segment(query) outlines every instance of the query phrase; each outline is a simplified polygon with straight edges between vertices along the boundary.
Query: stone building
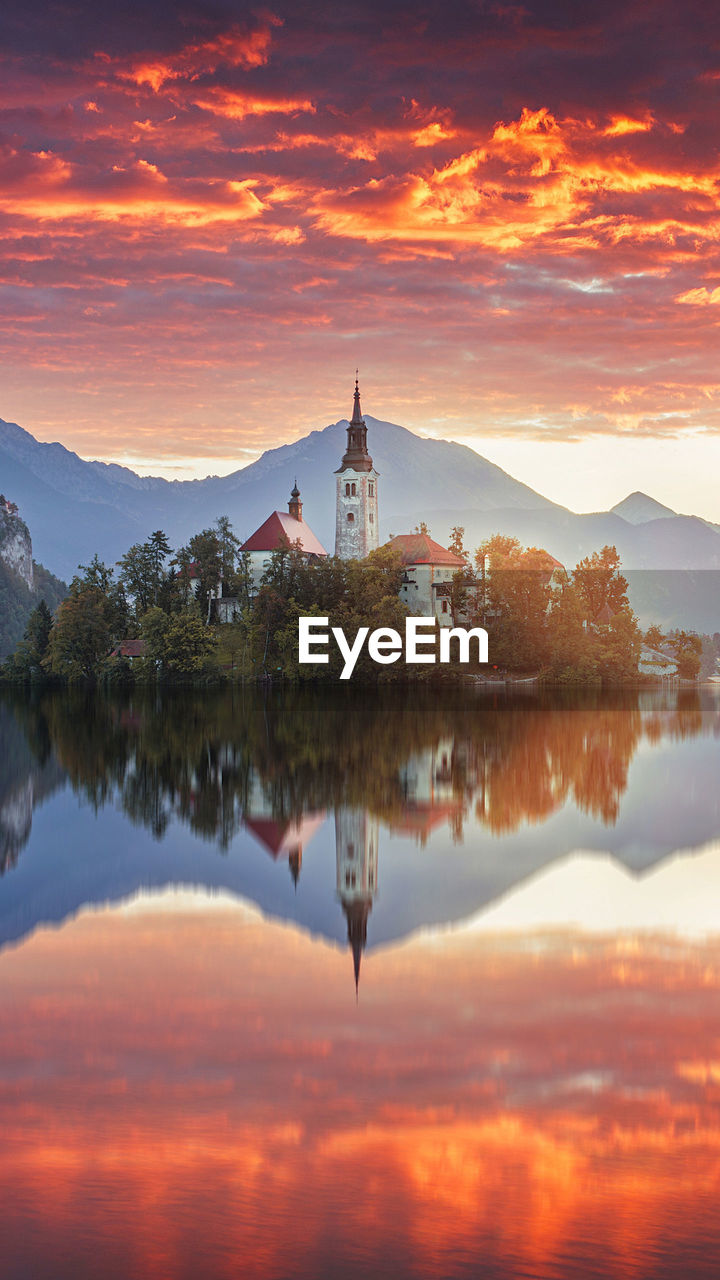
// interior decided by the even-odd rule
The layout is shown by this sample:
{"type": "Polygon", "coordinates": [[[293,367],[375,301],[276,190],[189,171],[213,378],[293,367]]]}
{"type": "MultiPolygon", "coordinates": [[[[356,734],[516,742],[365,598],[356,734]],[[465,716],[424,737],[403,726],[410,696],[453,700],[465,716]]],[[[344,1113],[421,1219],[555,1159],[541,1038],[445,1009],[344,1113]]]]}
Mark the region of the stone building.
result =
{"type": "Polygon", "coordinates": [[[378,527],[378,475],[367,447],[367,428],[361,412],[359,389],[357,378],[355,384],[353,414],[347,429],[347,447],[339,469],[336,473],[336,531],[335,554],[344,559],[363,559],[379,546],[378,527]]]}
{"type": "Polygon", "coordinates": [[[387,545],[399,552],[404,568],[403,582],[399,593],[401,602],[406,605],[413,616],[435,617],[440,626],[453,626],[451,595],[454,573],[467,567],[465,561],[459,556],[444,548],[425,533],[415,533],[393,537],[387,545]]]}

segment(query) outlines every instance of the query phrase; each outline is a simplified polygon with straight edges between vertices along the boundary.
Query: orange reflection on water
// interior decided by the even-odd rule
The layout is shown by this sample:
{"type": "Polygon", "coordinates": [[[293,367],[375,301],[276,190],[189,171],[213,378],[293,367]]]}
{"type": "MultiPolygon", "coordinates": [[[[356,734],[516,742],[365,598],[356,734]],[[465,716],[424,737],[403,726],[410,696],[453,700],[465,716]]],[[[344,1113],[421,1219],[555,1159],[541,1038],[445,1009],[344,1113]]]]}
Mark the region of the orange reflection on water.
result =
{"type": "Polygon", "coordinates": [[[289,926],[265,922],[240,908],[214,906],[201,910],[104,911],[83,916],[62,929],[41,932],[0,958],[0,1119],[5,1144],[0,1169],[9,1273],[93,1275],[101,1249],[104,1276],[465,1274],[482,1262],[487,1274],[645,1276],[704,1274],[708,1259],[720,1259],[715,1203],[720,1181],[719,984],[720,942],[693,944],[666,938],[590,939],[576,933],[532,938],[471,934],[419,939],[365,958],[360,1000],[356,1006],[348,954],[289,926]]]}

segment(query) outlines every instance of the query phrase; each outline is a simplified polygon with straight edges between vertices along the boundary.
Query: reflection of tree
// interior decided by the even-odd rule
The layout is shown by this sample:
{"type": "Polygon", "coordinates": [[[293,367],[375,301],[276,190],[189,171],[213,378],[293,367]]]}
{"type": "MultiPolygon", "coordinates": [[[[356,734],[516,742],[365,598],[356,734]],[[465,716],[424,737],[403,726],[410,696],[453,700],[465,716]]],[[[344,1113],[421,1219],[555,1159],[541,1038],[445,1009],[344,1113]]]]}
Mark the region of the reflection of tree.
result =
{"type": "Polygon", "coordinates": [[[522,716],[522,728],[516,719],[509,725],[497,724],[498,734],[489,760],[487,750],[483,759],[482,788],[477,804],[478,815],[496,832],[514,830],[522,821],[539,822],[571,799],[582,809],[608,824],[616,821],[621,797],[626,787],[628,767],[642,733],[642,715],[637,709],[625,708],[621,710],[546,710],[541,714],[531,711],[522,716]]]}
{"type": "MultiPolygon", "coordinates": [[[[66,774],[76,792],[96,807],[115,802],[136,822],[161,839],[173,817],[225,849],[252,809],[251,796],[262,796],[263,816],[280,824],[299,823],[304,814],[340,807],[365,811],[423,842],[439,822],[450,822],[455,838],[461,838],[463,819],[471,807],[493,832],[510,832],[523,822],[541,822],[569,800],[605,823],[615,822],[632,758],[643,735],[652,741],[716,731],[719,717],[713,704],[703,704],[697,693],[569,693],[496,700],[455,689],[384,690],[370,696],[366,690],[284,689],[108,697],[72,691],[43,692],[33,699],[11,694],[0,725],[5,744],[0,772],[0,805],[22,795],[26,781],[48,767],[66,774]]],[[[12,860],[11,840],[1,858],[12,860]]]]}

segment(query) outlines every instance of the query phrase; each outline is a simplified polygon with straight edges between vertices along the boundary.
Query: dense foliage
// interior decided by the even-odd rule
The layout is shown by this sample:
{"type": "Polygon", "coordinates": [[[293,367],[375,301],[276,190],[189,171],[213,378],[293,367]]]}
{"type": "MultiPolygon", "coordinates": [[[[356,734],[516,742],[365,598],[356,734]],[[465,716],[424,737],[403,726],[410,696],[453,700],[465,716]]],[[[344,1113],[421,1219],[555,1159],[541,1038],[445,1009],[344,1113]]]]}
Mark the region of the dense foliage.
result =
{"type": "MultiPolygon", "coordinates": [[[[285,543],[269,556],[261,582],[254,582],[248,554],[242,552],[228,519],[223,517],[174,552],[161,529],[130,548],[114,568],[96,558],[79,569],[53,619],[37,612],[26,622],[25,636],[5,668],[6,679],[58,678],[64,681],[103,679],[114,682],[245,680],[249,679],[336,680],[344,663],[338,647],[330,644],[327,666],[298,664],[298,617],[324,617],[352,643],[360,627],[391,628],[402,635],[408,611],[398,598],[404,569],[397,552],[388,544],[361,562],[330,557],[310,562],[299,546],[285,543]]],[[[451,549],[465,561],[448,588],[453,625],[487,627],[492,671],[537,674],[548,680],[571,683],[620,683],[637,678],[641,637],[615,547],[604,547],[568,571],[541,548],[523,548],[516,539],[495,534],[477,549],[473,562],[463,545],[463,529],[454,529],[451,549]]],[[[364,647],[352,676],[356,682],[439,679],[481,669],[476,665],[435,666],[376,665],[364,647]]],[[[703,647],[699,638],[682,633],[667,639],[683,676],[695,677],[700,669],[703,647]]]]}

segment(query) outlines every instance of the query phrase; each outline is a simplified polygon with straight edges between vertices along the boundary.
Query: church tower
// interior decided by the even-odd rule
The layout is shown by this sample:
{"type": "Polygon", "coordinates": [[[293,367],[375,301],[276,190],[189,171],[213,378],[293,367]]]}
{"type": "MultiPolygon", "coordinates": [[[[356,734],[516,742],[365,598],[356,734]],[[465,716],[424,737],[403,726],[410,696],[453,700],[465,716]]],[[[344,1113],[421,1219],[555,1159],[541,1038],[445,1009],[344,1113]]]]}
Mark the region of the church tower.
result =
{"type": "Polygon", "coordinates": [[[347,448],[336,476],[337,480],[336,499],[336,531],[335,554],[344,559],[363,559],[379,545],[378,517],[378,476],[367,448],[367,428],[361,412],[359,388],[356,377],[353,413],[348,429],[347,448]]]}
{"type": "Polygon", "coordinates": [[[377,888],[379,822],[366,811],[342,807],[335,811],[337,892],[347,921],[349,943],[352,951],[356,989],[358,988],[361,958],[366,942],[368,918],[377,888]]]}

